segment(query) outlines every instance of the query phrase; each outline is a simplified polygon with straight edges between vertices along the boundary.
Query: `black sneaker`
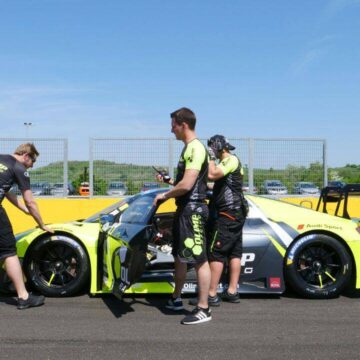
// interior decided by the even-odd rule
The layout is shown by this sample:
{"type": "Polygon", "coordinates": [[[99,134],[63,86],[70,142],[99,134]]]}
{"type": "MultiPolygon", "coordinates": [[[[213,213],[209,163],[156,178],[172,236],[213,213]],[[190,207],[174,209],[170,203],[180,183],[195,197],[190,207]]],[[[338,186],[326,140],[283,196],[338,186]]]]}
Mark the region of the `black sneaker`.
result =
{"type": "Polygon", "coordinates": [[[225,291],[222,295],[222,300],[227,302],[234,303],[238,303],[240,302],[240,298],[238,293],[236,293],[232,294],[227,291],[225,291]]]}
{"type": "MultiPolygon", "coordinates": [[[[220,306],[221,300],[221,299],[218,295],[212,296],[209,295],[208,298],[208,302],[209,306],[216,307],[220,306]]],[[[189,300],[189,304],[192,305],[197,306],[198,302],[198,298],[193,298],[189,300]]]]}
{"type": "Polygon", "coordinates": [[[174,299],[172,296],[168,301],[165,307],[168,309],[175,311],[180,311],[184,309],[182,300],[179,298],[174,299]]]}
{"type": "Polygon", "coordinates": [[[211,312],[211,308],[205,309],[198,307],[197,306],[194,310],[181,321],[181,324],[188,325],[197,324],[210,321],[212,319],[211,312]]]}
{"type": "Polygon", "coordinates": [[[35,307],[43,305],[45,301],[45,297],[42,295],[36,296],[38,295],[34,295],[31,293],[29,293],[29,295],[28,299],[24,300],[25,299],[18,298],[18,302],[17,307],[19,309],[26,309],[30,307],[35,307]]]}

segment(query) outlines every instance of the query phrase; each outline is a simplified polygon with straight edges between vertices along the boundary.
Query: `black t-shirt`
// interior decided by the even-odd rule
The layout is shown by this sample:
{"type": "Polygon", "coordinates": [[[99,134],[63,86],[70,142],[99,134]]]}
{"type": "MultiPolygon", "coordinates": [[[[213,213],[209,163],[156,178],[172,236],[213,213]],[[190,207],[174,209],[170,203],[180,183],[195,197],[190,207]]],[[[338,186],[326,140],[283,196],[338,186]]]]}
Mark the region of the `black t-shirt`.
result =
{"type": "Polygon", "coordinates": [[[176,198],[176,206],[185,206],[190,203],[195,203],[204,202],[206,197],[207,183],[207,177],[208,161],[207,152],[203,144],[198,139],[194,139],[184,147],[179,160],[177,168],[177,174],[175,182],[175,185],[182,180],[186,169],[191,169],[199,171],[199,174],[195,183],[191,190],[185,194],[176,198]]]}
{"type": "Polygon", "coordinates": [[[6,155],[0,154],[0,205],[6,194],[10,189],[15,182],[18,186],[21,191],[30,190],[30,182],[29,175],[25,166],[19,162],[11,155],[6,155]]]}
{"type": "Polygon", "coordinates": [[[213,195],[213,200],[215,207],[218,211],[225,211],[237,210],[241,209],[242,197],[241,198],[242,189],[243,175],[243,171],[241,163],[239,159],[234,155],[230,155],[221,161],[218,167],[221,168],[225,176],[214,182],[213,195]]]}

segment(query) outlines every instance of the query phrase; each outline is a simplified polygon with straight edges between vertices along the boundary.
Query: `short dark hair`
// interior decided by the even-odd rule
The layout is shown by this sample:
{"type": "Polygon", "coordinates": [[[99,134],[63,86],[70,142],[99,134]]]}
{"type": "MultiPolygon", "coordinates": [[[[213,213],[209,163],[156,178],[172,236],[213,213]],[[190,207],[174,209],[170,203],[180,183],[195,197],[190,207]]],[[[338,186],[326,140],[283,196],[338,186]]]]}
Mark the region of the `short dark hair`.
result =
{"type": "Polygon", "coordinates": [[[195,130],[196,121],[196,117],[193,111],[188,108],[184,107],[181,108],[171,113],[170,116],[173,120],[174,119],[177,124],[180,125],[184,122],[188,125],[191,130],[195,130]]]}

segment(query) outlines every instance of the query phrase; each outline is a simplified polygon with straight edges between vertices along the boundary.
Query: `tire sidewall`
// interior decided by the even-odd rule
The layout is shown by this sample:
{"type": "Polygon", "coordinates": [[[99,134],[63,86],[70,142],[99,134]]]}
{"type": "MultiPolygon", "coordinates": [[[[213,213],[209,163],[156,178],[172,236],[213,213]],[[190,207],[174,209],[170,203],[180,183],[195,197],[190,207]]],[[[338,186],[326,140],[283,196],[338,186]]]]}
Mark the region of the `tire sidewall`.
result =
{"type": "Polygon", "coordinates": [[[341,242],[327,235],[321,234],[310,234],[296,241],[290,248],[285,259],[285,277],[288,284],[299,294],[305,297],[317,299],[330,298],[337,297],[348,284],[351,278],[352,266],[352,260],[347,250],[341,242]],[[298,257],[305,248],[316,243],[327,245],[335,250],[341,261],[341,266],[340,277],[331,285],[323,289],[309,285],[299,274],[297,270],[297,265],[298,257]]]}
{"type": "Polygon", "coordinates": [[[54,235],[52,236],[40,239],[33,244],[26,254],[24,264],[24,271],[28,281],[32,287],[44,295],[52,297],[61,297],[74,295],[83,289],[89,278],[89,262],[88,257],[82,245],[72,238],[61,235],[54,235]],[[34,262],[34,254],[43,252],[46,247],[55,242],[60,245],[62,244],[71,248],[77,255],[78,261],[79,261],[76,280],[70,282],[62,287],[49,287],[42,281],[37,278],[36,270],[37,266],[34,262]]]}

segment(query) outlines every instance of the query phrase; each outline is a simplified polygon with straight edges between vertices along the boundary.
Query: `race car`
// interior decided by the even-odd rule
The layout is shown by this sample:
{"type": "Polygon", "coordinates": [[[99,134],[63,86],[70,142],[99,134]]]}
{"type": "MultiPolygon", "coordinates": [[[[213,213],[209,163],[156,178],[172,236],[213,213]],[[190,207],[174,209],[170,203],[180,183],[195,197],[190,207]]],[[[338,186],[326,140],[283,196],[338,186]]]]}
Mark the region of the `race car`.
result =
{"type": "MultiPolygon", "coordinates": [[[[174,259],[172,253],[172,225],[175,206],[173,199],[169,199],[158,207],[153,206],[154,197],[167,189],[154,189],[134,195],[87,219],[67,223],[50,225],[55,234],[47,233],[38,228],[17,235],[17,251],[30,287],[47,296],[70,296],[83,291],[88,291],[92,294],[112,293],[121,299],[124,294],[172,293],[174,288],[174,259]]],[[[247,195],[250,210],[243,229],[243,250],[241,274],[238,289],[240,293],[265,294],[281,294],[289,286],[301,296],[311,298],[329,298],[336,297],[349,287],[360,288],[360,225],[351,220],[261,196],[247,195]]],[[[187,278],[183,289],[183,293],[195,293],[197,288],[194,268],[189,264],[187,278]]],[[[226,289],[227,273],[225,269],[218,289],[219,293],[226,289]]],[[[188,248],[197,247],[195,242],[187,241],[188,248]]]]}

